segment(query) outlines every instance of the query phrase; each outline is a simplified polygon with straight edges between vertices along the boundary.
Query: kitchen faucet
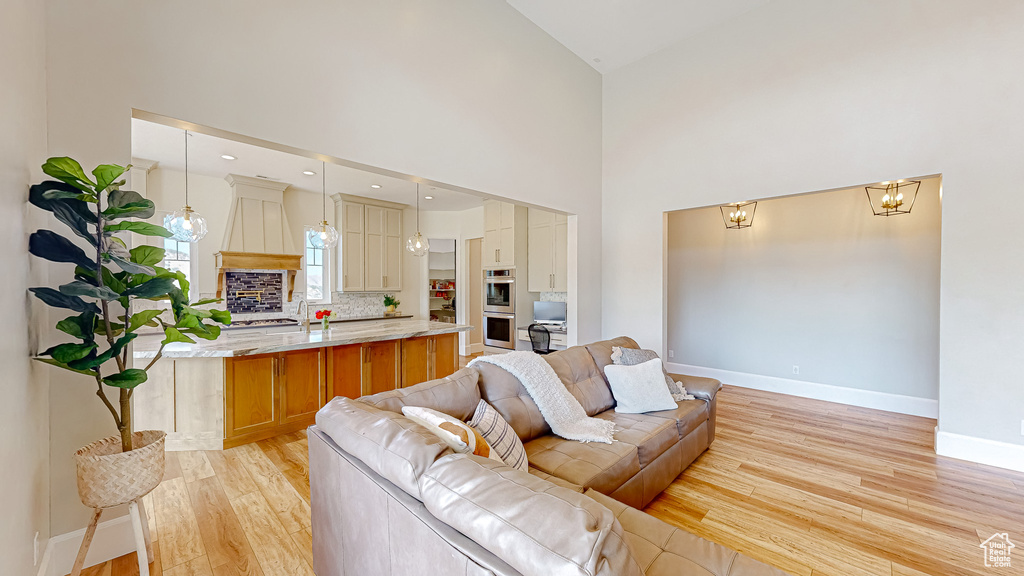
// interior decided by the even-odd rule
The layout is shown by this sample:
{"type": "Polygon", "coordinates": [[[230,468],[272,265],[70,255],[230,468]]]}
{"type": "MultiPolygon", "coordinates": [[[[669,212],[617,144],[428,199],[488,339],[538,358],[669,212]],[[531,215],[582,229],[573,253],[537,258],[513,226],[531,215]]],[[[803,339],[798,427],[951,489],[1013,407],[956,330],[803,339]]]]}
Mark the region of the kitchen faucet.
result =
{"type": "Polygon", "coordinates": [[[307,334],[311,332],[311,328],[309,316],[309,307],[307,301],[304,299],[300,299],[297,308],[297,315],[305,307],[305,318],[301,326],[301,331],[307,334]]]}

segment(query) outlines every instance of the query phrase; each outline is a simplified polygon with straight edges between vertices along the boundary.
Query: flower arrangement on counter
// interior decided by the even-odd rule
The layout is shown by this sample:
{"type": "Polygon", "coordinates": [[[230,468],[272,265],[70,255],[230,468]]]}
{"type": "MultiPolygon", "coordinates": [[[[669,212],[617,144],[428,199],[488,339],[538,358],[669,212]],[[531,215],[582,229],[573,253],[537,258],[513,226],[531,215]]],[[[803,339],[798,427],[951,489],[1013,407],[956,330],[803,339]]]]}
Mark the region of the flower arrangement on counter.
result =
{"type": "Polygon", "coordinates": [[[315,314],[316,319],[321,321],[322,325],[322,330],[326,332],[329,328],[329,323],[330,319],[333,315],[333,311],[324,309],[326,310],[317,310],[315,314]]]}

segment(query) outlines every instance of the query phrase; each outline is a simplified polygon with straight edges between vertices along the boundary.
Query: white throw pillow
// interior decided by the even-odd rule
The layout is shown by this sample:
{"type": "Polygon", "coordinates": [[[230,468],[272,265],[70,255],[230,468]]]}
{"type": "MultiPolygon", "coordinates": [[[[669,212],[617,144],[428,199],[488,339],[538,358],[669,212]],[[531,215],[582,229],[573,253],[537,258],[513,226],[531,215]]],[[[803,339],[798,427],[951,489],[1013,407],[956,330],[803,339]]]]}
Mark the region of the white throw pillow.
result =
{"type": "Polygon", "coordinates": [[[423,407],[407,406],[402,408],[403,415],[432,432],[458,453],[472,454],[489,458],[504,463],[500,456],[492,450],[487,442],[474,428],[459,420],[441,412],[423,407]]]}
{"type": "Polygon", "coordinates": [[[640,413],[676,409],[677,405],[666,386],[661,359],[655,359],[631,366],[611,364],[605,367],[605,373],[609,382],[616,404],[615,411],[619,413],[640,413]]]}

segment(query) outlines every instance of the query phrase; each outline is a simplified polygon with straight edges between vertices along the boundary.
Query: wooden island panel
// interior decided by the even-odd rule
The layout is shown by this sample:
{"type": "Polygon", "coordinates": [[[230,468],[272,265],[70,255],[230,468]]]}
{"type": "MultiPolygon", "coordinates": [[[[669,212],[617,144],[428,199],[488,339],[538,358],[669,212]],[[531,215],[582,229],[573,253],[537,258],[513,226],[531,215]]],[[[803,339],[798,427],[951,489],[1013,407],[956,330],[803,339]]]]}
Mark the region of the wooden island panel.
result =
{"type": "Polygon", "coordinates": [[[318,410],[337,395],[353,398],[387,391],[450,375],[458,369],[457,333],[265,354],[224,358],[224,449],[299,430],[313,424],[318,410]]]}
{"type": "Polygon", "coordinates": [[[281,424],[290,424],[297,421],[307,422],[326,401],[325,362],[323,361],[325,348],[282,353],[280,358],[281,368],[281,424]]]}
{"type": "Polygon", "coordinates": [[[226,391],[225,398],[225,437],[230,438],[272,429],[277,425],[277,355],[261,355],[228,359],[225,366],[226,391]]]}

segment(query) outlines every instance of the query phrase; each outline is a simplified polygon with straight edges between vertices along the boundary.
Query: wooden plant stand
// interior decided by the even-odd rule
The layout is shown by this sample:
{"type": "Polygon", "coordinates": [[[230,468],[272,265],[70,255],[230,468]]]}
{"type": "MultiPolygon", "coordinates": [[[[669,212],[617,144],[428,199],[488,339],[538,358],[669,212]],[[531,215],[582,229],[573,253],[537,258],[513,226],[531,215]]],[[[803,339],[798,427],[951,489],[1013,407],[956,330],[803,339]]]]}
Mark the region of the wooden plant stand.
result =
{"type": "MultiPolygon", "coordinates": [[[[140,576],[149,576],[149,564],[154,561],[154,555],[145,508],[141,497],[128,503],[129,507],[129,514],[133,527],[136,545],[140,576]]],[[[102,512],[103,508],[95,508],[92,518],[89,524],[72,569],[71,576],[80,576],[102,512]]]]}

